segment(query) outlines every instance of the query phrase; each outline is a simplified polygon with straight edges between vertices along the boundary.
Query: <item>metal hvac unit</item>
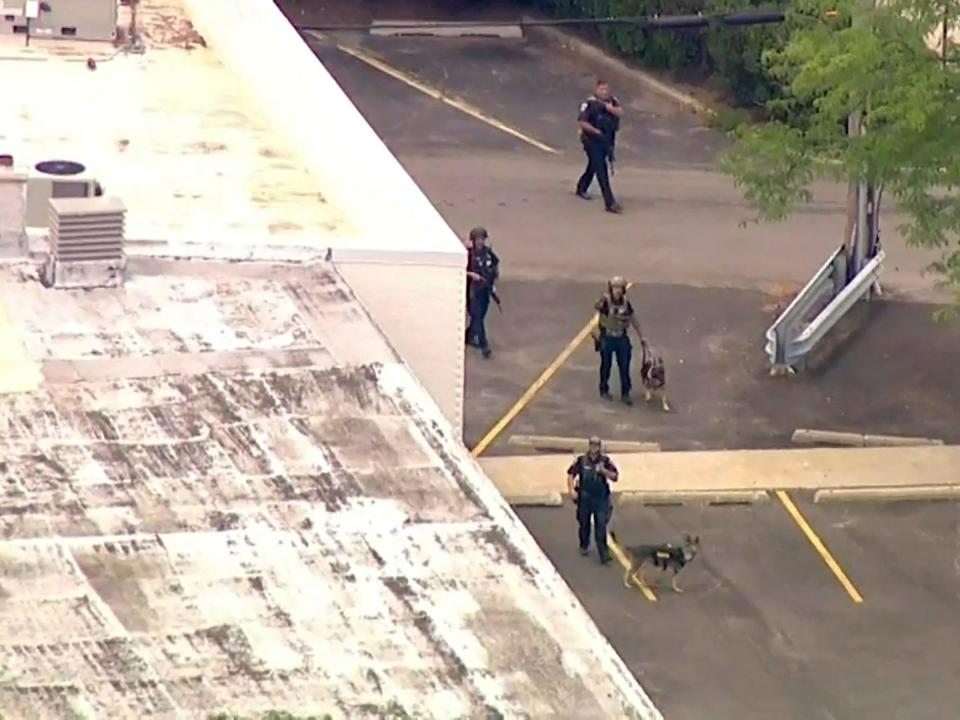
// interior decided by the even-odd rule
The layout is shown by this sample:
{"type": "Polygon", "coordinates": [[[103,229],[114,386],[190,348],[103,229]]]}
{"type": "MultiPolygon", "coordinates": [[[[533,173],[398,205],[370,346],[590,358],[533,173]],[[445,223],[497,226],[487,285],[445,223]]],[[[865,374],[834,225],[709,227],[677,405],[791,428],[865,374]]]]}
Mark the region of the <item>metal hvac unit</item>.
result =
{"type": "Polygon", "coordinates": [[[44,271],[44,284],[49,287],[66,288],[118,287],[123,285],[126,265],[124,242],[125,207],[118,198],[100,196],[91,198],[71,198],[53,199],[49,201],[50,219],[50,251],[44,271]]]}
{"type": "Polygon", "coordinates": [[[0,33],[26,33],[29,25],[29,35],[34,37],[112,42],[117,38],[118,11],[118,0],[49,0],[39,3],[28,0],[0,0],[0,33]]]}
{"type": "Polygon", "coordinates": [[[72,161],[54,160],[38,163],[28,177],[26,193],[27,199],[25,226],[32,228],[47,227],[49,216],[49,203],[50,199],[69,198],[91,198],[97,193],[98,184],[95,179],[85,174],[86,166],[72,161]]]}

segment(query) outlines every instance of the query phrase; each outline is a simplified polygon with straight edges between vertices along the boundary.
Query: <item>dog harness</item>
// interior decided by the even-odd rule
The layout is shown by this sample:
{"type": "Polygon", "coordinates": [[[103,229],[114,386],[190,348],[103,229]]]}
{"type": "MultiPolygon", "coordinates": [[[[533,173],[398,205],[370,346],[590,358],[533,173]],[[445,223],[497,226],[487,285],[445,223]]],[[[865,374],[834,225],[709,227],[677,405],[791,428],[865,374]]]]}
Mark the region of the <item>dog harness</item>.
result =
{"type": "Polygon", "coordinates": [[[663,545],[656,549],[655,554],[655,566],[662,570],[667,570],[671,561],[682,568],[686,563],[686,559],[682,549],[671,545],[663,545]]]}

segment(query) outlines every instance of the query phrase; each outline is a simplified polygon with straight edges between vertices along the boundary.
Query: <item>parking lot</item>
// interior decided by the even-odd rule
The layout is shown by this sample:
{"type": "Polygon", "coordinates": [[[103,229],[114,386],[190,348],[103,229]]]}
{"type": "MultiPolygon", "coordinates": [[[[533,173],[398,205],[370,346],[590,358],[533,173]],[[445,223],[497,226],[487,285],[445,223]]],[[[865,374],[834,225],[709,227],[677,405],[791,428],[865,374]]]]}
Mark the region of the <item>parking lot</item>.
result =
{"type": "MultiPolygon", "coordinates": [[[[451,224],[461,233],[478,224],[487,225],[503,262],[503,312],[491,311],[488,327],[495,349],[491,361],[467,353],[466,442],[471,446],[484,436],[582,328],[607,276],[621,273],[637,283],[630,291],[649,339],[665,357],[673,412],[601,404],[596,397],[596,357],[589,342],[579,347],[486,450],[492,454],[518,451],[506,444],[510,434],[585,436],[655,441],[667,450],[783,447],[796,427],[932,436],[960,443],[960,401],[955,362],[960,355],[960,325],[934,324],[930,317],[940,296],[921,271],[930,258],[904,247],[888,218],[886,296],[860,308],[836,329],[807,374],[790,379],[769,378],[762,350],[763,333],[781,303],[819,266],[843,229],[843,197],[830,187],[817,188],[816,203],[786,224],[738,227],[748,213],[734,187],[707,167],[724,140],[635,81],[534,43],[487,39],[372,38],[353,34],[311,39],[316,53],[451,224]],[[628,109],[614,184],[627,211],[617,218],[571,196],[582,162],[573,127],[577,104],[599,73],[609,78],[628,109]],[[557,152],[548,152],[464,111],[477,110],[557,152]],[[423,86],[454,97],[460,108],[424,93],[423,86]],[[370,64],[369,58],[386,63],[406,81],[370,64]]],[[[622,503],[615,513],[615,530],[625,543],[675,541],[684,530],[700,533],[705,549],[685,577],[685,594],[655,590],[657,603],[622,585],[620,573],[576,554],[573,508],[526,508],[518,511],[540,544],[668,718],[945,718],[960,704],[960,652],[951,638],[960,604],[960,506],[947,503],[816,505],[800,493],[792,499],[865,600],[856,604],[780,502],[749,506],[652,508],[622,503]]]]}
{"type": "Polygon", "coordinates": [[[518,513],[668,719],[699,720],[704,717],[753,719],[786,718],[902,718],[938,720],[952,715],[960,700],[956,679],[960,666],[960,655],[954,638],[960,591],[958,557],[960,509],[955,504],[817,505],[794,498],[803,513],[814,526],[865,599],[855,605],[781,507],[775,503],[745,507],[649,508],[622,502],[615,511],[614,525],[619,540],[627,544],[679,539],[684,530],[700,533],[703,552],[683,574],[684,594],[654,588],[658,602],[650,603],[638,590],[624,588],[619,566],[603,567],[577,553],[573,508],[521,508],[518,513]]]}

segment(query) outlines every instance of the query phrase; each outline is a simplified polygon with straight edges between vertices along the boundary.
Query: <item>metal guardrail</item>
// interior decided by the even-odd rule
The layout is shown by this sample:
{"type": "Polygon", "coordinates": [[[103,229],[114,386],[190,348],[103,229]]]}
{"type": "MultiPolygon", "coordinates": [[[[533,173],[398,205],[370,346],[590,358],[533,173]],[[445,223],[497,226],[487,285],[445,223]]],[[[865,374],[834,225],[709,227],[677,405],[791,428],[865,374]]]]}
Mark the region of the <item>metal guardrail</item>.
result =
{"type": "Polygon", "coordinates": [[[792,368],[794,358],[790,357],[788,353],[792,332],[798,323],[803,320],[817,302],[829,291],[835,288],[835,272],[844,257],[843,247],[838,247],[766,332],[767,342],[765,348],[772,365],[772,374],[781,368],[792,368]]]}
{"type": "Polygon", "coordinates": [[[850,281],[846,282],[846,256],[842,247],[834,251],[824,264],[767,331],[765,349],[771,363],[771,375],[784,371],[794,373],[797,366],[803,366],[807,356],[826,334],[878,281],[885,254],[881,249],[850,281]],[[816,304],[827,294],[834,295],[827,305],[804,328],[798,329],[816,304]]]}

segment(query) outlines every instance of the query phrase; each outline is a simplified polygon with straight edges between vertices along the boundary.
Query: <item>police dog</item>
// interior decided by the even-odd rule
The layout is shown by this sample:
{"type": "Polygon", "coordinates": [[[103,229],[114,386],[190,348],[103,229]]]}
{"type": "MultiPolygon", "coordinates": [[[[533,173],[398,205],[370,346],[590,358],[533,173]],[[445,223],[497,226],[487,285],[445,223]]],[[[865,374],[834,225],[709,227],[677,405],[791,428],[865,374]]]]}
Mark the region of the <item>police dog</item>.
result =
{"type": "Polygon", "coordinates": [[[663,411],[670,412],[671,408],[668,402],[666,392],[666,376],[664,363],[662,357],[654,354],[644,339],[641,343],[642,353],[642,360],[640,373],[642,385],[644,389],[646,402],[650,402],[654,395],[659,395],[663,411]]]}
{"type": "MultiPolygon", "coordinates": [[[[647,564],[651,564],[663,572],[672,571],[671,586],[676,593],[684,592],[678,585],[678,577],[682,570],[695,558],[699,551],[700,541],[699,535],[683,534],[682,542],[679,546],[671,544],[625,546],[621,547],[629,560],[624,575],[624,587],[629,587],[631,578],[638,574],[642,583],[646,583],[643,570],[647,564]]],[[[616,543],[616,535],[611,531],[611,537],[616,543]]]]}

